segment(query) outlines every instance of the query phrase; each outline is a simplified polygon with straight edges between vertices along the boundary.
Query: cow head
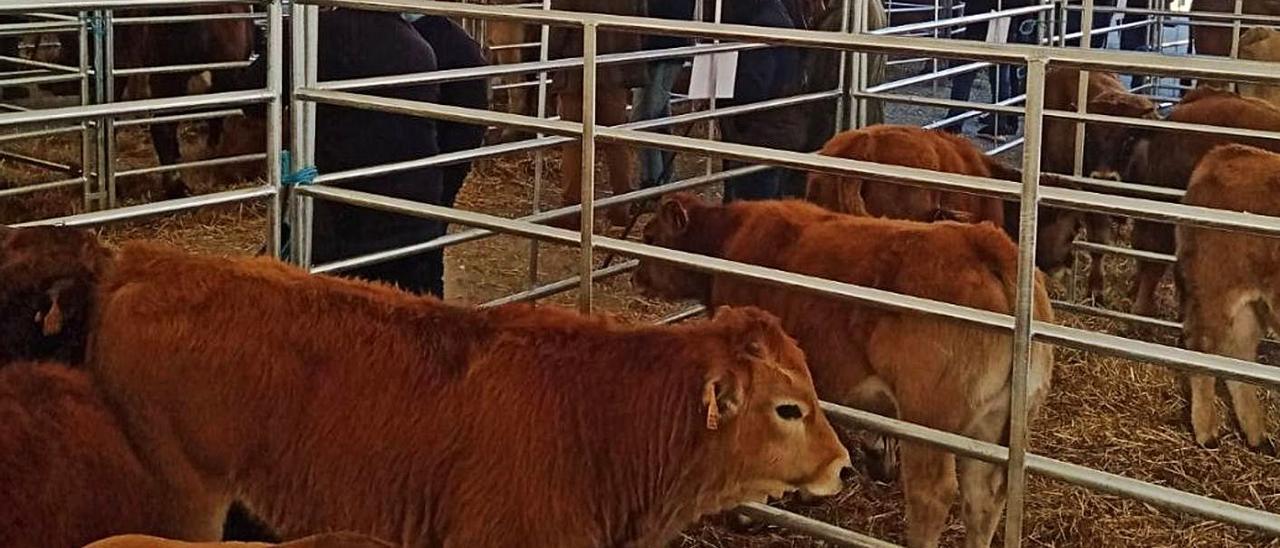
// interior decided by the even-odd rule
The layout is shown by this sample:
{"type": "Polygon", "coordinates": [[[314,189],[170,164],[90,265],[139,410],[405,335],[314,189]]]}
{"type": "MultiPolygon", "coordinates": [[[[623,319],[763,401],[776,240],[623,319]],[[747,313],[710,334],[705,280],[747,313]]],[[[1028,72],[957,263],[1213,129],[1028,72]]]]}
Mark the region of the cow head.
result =
{"type": "Polygon", "coordinates": [[[721,468],[733,490],[722,504],[727,507],[750,501],[760,502],[793,491],[809,496],[832,496],[841,490],[845,476],[852,471],[850,457],[822,412],[802,351],[783,330],[776,317],[757,309],[720,307],[715,312],[714,321],[725,329],[729,355],[713,364],[707,373],[702,399],[706,415],[705,428],[709,431],[721,468]]]}
{"type": "MultiPolygon", "coordinates": [[[[1148,132],[1140,129],[1111,124],[1089,124],[1086,134],[1084,157],[1084,172],[1093,178],[1119,181],[1137,145],[1148,137],[1148,132]]],[[[1145,97],[1125,92],[1108,91],[1100,94],[1089,101],[1088,108],[1089,113],[1131,118],[1158,119],[1156,105],[1145,97]]]]}
{"type": "Polygon", "coordinates": [[[97,279],[107,264],[109,253],[90,232],[60,227],[42,227],[15,229],[0,227],[0,363],[20,359],[51,359],[74,363],[82,360],[88,320],[97,279]]]}
{"type": "MultiPolygon", "coordinates": [[[[656,215],[646,226],[643,233],[644,243],[676,250],[701,253],[697,241],[698,231],[691,230],[690,226],[696,212],[708,206],[694,195],[686,193],[675,193],[664,198],[660,204],[656,215]]],[[[669,265],[653,260],[643,259],[633,277],[634,284],[647,295],[674,300],[687,299],[704,299],[710,291],[710,275],[669,265]]]]}

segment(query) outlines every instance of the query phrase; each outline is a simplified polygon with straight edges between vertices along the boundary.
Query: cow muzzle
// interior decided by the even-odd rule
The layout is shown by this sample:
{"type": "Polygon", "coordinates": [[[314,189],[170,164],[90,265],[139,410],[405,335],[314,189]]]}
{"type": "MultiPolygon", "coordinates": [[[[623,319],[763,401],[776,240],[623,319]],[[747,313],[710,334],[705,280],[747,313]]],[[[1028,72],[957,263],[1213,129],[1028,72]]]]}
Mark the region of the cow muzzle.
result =
{"type": "Polygon", "coordinates": [[[831,461],[821,469],[819,474],[811,481],[799,487],[799,493],[802,498],[825,497],[834,496],[842,490],[846,482],[852,479],[856,472],[852,466],[851,460],[847,451],[842,451],[839,457],[831,461]]]}
{"type": "Polygon", "coordinates": [[[1107,169],[1109,170],[1098,170],[1090,173],[1091,178],[1103,180],[1109,180],[1118,182],[1122,181],[1122,177],[1117,171],[1107,169]]]}

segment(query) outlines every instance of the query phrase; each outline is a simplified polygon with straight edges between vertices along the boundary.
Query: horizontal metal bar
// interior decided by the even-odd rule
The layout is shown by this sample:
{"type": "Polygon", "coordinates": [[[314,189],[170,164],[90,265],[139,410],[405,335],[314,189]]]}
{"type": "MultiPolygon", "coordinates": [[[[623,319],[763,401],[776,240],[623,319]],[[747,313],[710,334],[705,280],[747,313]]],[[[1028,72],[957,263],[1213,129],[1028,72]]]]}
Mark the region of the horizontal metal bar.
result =
{"type": "Polygon", "coordinates": [[[1118,255],[1153,262],[1168,264],[1172,264],[1176,262],[1176,257],[1173,255],[1128,248],[1113,246],[1085,241],[1075,241],[1075,247],[1085,251],[1099,252],[1114,255],[1118,255]]]}
{"type": "Polygon", "coordinates": [[[165,123],[199,121],[203,120],[216,119],[243,115],[243,109],[227,109],[222,110],[149,117],[145,117],[120,120],[115,123],[116,128],[139,126],[144,126],[165,123]]]}
{"type": "Polygon", "coordinates": [[[80,11],[104,9],[109,10],[143,8],[191,7],[237,4],[264,4],[267,0],[11,0],[0,4],[0,13],[16,13],[42,11],[52,12],[65,11],[80,11]]]}
{"type": "MultiPolygon", "coordinates": [[[[1243,25],[1257,25],[1280,26],[1280,16],[1242,13],[1238,15],[1230,12],[1220,12],[1198,11],[1177,12],[1170,10],[1130,7],[1120,8],[1116,6],[1095,5],[1093,9],[1098,13],[1121,13],[1129,15],[1166,16],[1165,26],[1186,24],[1178,19],[1192,19],[1217,20],[1231,24],[1238,21],[1243,25]]],[[[1074,11],[1083,11],[1084,5],[1067,4],[1066,9],[1074,11]]],[[[1199,26],[1201,22],[1193,22],[1194,25],[1199,26]]]]}
{"type": "Polygon", "coordinates": [[[655,323],[664,325],[669,324],[679,323],[692,318],[704,315],[707,311],[706,307],[702,305],[697,305],[667,316],[658,320],[655,323]]]}
{"type": "Polygon", "coordinates": [[[28,185],[3,189],[0,189],[0,198],[4,198],[38,192],[57,190],[62,188],[82,185],[87,179],[82,176],[69,179],[28,185]]]}
{"type": "Polygon", "coordinates": [[[980,23],[1002,18],[1033,14],[1054,9],[1052,5],[1032,5],[1026,7],[995,10],[990,12],[936,20],[904,25],[887,27],[871,31],[868,34],[879,35],[895,35],[921,31],[926,31],[949,27],[974,23],[980,23]]]}
{"type": "Polygon", "coordinates": [[[27,66],[62,72],[80,73],[80,68],[71,66],[29,59],[7,55],[0,55],[0,62],[3,62],[18,65],[27,66]]]}
{"type": "Polygon", "coordinates": [[[877,99],[889,102],[941,108],[963,108],[973,112],[994,112],[1011,115],[1022,115],[1023,111],[1021,107],[969,101],[963,101],[922,96],[886,93],[855,92],[851,94],[858,98],[877,99]]]}
{"type": "Polygon", "coordinates": [[[333,185],[347,181],[378,176],[431,167],[443,166],[513,153],[524,152],[552,147],[572,141],[572,139],[561,137],[545,137],[541,138],[489,145],[474,149],[441,154],[424,158],[366,167],[318,175],[312,183],[317,184],[333,185]]]}
{"type": "Polygon", "coordinates": [[[975,62],[962,65],[888,82],[867,88],[866,92],[874,94],[931,82],[937,80],[983,69],[993,65],[988,62],[975,62]]]}
{"type": "Polygon", "coordinates": [[[1068,174],[1054,174],[1063,179],[1074,182],[1087,188],[1091,187],[1116,192],[1130,193],[1156,199],[1162,199],[1166,201],[1180,201],[1185,194],[1183,190],[1150,185],[1100,179],[1088,177],[1078,177],[1068,174]]]}
{"type": "Polygon", "coordinates": [[[489,51],[500,51],[514,49],[526,49],[536,47],[540,47],[541,42],[527,42],[525,43],[521,43],[503,44],[488,46],[489,51]]]}
{"type": "MultiPolygon", "coordinates": [[[[535,61],[462,68],[318,82],[311,89],[334,91],[354,91],[430,83],[441,83],[526,73],[580,68],[583,64],[582,56],[544,61],[535,61]]],[[[657,60],[765,48],[766,44],[736,43],[704,44],[663,49],[601,55],[597,59],[599,65],[606,65],[657,60]]]]}
{"type": "Polygon", "coordinates": [[[38,226],[56,226],[87,227],[140,219],[157,215],[182,212],[209,206],[233,203],[268,197],[275,195],[276,189],[268,184],[250,188],[233,190],[191,197],[68,216],[34,221],[12,225],[16,228],[38,226]]]}
{"type": "Polygon", "coordinates": [[[73,106],[26,112],[0,114],[0,127],[20,125],[43,124],[64,121],[77,121],[105,117],[149,114],[207,107],[221,107],[266,102],[272,100],[272,94],[265,90],[254,90],[132,101],[84,106],[73,106]]]}
{"type": "Polygon", "coordinates": [[[14,133],[9,133],[0,135],[0,142],[7,142],[46,137],[80,131],[84,128],[78,126],[71,126],[14,133]]]}
{"type": "Polygon", "coordinates": [[[1181,324],[1176,322],[1097,307],[1055,300],[1051,303],[1055,309],[1070,313],[1079,314],[1119,321],[1131,324],[1137,324],[1149,327],[1161,328],[1181,332],[1181,324]]]}
{"type": "Polygon", "coordinates": [[[833,543],[837,546],[846,546],[862,548],[902,548],[899,545],[883,541],[874,537],[851,531],[811,518],[759,503],[748,503],[737,508],[736,511],[754,519],[800,532],[819,540],[833,543]]]}
{"type": "MultiPolygon", "coordinates": [[[[327,273],[347,270],[449,247],[494,236],[495,232],[483,229],[470,229],[398,249],[388,250],[314,266],[310,271],[314,273],[327,273]]],[[[652,188],[634,191],[594,201],[594,209],[598,210],[616,205],[660,196],[664,193],[688,189],[715,183],[730,177],[739,176],[766,170],[768,166],[750,166],[719,172],[652,188]]],[[[521,217],[523,221],[541,223],[581,212],[581,204],[576,204],[521,217]]],[[[298,191],[304,195],[308,193],[305,187],[298,191]]]]}
{"type": "Polygon", "coordinates": [[[0,80],[0,87],[11,87],[37,85],[76,81],[80,80],[85,77],[80,74],[53,74],[49,75],[31,76],[15,78],[9,78],[0,80]]]}
{"type": "Polygon", "coordinates": [[[117,179],[183,170],[262,161],[268,156],[264,153],[251,153],[241,155],[192,161],[188,162],[117,171],[115,175],[117,179]]]}
{"type": "Polygon", "coordinates": [[[69,32],[79,30],[80,26],[78,22],[72,23],[53,21],[46,22],[29,22],[0,25],[0,36],[28,35],[42,33],[69,32]]]}
{"type": "Polygon", "coordinates": [[[1171,121],[1077,112],[1052,109],[1044,109],[1044,116],[1048,118],[1056,118],[1142,128],[1182,131],[1237,138],[1250,138],[1272,140],[1280,140],[1280,131],[1270,131],[1171,121]]]}
{"type": "MultiPolygon", "coordinates": [[[[1280,535],[1280,516],[1256,509],[1141,481],[1033,454],[1026,454],[1026,467],[1029,472],[1106,493],[1135,499],[1162,508],[1213,519],[1274,535],[1280,535]]],[[[855,409],[822,402],[821,407],[831,421],[879,431],[898,437],[942,447],[959,454],[998,464],[1007,463],[1008,448],[855,409]]]]}
{"type": "Polygon", "coordinates": [[[251,66],[251,60],[235,61],[158,66],[116,69],[111,73],[118,77],[157,74],[168,74],[211,71],[241,69],[251,66]]]}
{"type": "Polygon", "coordinates": [[[0,150],[0,158],[7,158],[13,161],[67,174],[78,174],[80,169],[74,169],[68,165],[11,151],[0,150]]]}
{"type": "MultiPolygon", "coordinates": [[[[579,274],[570,277],[534,288],[495,299],[479,305],[479,308],[486,308],[519,302],[525,302],[544,298],[569,291],[578,288],[581,283],[579,274]]],[[[632,271],[639,265],[638,261],[632,260],[592,271],[592,280],[599,281],[632,271]]]]}
{"type": "Polygon", "coordinates": [[[149,16],[112,17],[112,23],[117,26],[128,25],[173,24],[179,23],[236,20],[266,20],[266,12],[248,12],[246,13],[225,13],[203,14],[149,16]]]}
{"type": "Polygon", "coordinates": [[[435,0],[306,0],[310,4],[379,11],[426,13],[576,27],[588,22],[604,29],[668,34],[787,45],[856,50],[874,53],[913,54],[1009,63],[1025,63],[1032,58],[1084,69],[1127,73],[1136,72],[1203,78],[1228,79],[1260,83],[1280,83],[1280,75],[1269,62],[1191,56],[1171,59],[1164,56],[1120,51],[1077,48],[1047,48],[1042,46],[1014,44],[989,44],[985,42],[848,33],[686,21],[554,10],[516,10],[478,4],[443,2],[435,0]]]}

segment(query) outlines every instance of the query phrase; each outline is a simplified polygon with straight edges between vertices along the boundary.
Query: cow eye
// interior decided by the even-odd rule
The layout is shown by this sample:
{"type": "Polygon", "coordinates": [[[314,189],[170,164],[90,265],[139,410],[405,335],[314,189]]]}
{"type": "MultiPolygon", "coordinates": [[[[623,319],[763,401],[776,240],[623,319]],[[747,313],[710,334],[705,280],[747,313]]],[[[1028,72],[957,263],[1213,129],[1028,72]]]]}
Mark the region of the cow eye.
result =
{"type": "Polygon", "coordinates": [[[798,420],[804,417],[801,409],[798,405],[790,404],[776,406],[776,412],[779,417],[785,420],[798,420]]]}

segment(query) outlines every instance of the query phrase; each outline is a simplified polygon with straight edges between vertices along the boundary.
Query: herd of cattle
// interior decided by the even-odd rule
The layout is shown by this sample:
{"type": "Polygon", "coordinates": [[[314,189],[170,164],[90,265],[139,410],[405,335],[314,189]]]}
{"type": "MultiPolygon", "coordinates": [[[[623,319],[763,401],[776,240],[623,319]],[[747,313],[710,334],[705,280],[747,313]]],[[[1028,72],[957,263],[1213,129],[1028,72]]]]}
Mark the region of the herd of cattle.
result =
{"type": "MultiPolygon", "coordinates": [[[[643,260],[633,279],[638,289],[666,299],[704,301],[713,318],[678,326],[642,326],[545,306],[463,307],[377,283],[312,274],[270,258],[214,258],[141,241],[110,249],[89,232],[64,228],[0,228],[0,501],[0,547],[213,547],[250,514],[265,527],[254,540],[298,539],[277,546],[353,548],[389,546],[662,546],[699,517],[786,496],[821,497],[838,494],[856,465],[818,405],[822,399],[997,444],[1008,441],[1012,346],[1008,333],[817,297],[808,293],[643,260]]],[[[666,196],[643,233],[649,244],[1006,314],[1013,313],[1017,274],[1017,203],[849,177],[810,175],[806,200],[711,203],[686,192],[666,196]]],[[[1137,249],[1174,254],[1186,347],[1253,361],[1264,332],[1280,328],[1280,240],[1214,230],[1136,222],[1132,242],[1137,249]]],[[[1185,204],[1280,216],[1280,141],[1089,123],[1085,136],[1085,175],[1185,190],[1185,204]]],[[[907,546],[936,547],[958,496],[968,547],[989,547],[1005,506],[1004,468],[925,445],[859,432],[863,468],[880,479],[903,482],[907,546]]],[[[1022,175],[959,136],[907,126],[876,125],[836,135],[821,150],[831,156],[1015,181],[1022,175]]],[[[1280,108],[1266,87],[1240,86],[1242,94],[1204,86],[1185,94],[1165,119],[1243,129],[1280,131],[1280,108]]],[[[1104,215],[1045,208],[1039,219],[1036,265],[1046,273],[1066,267],[1076,235],[1109,243],[1114,220],[1104,215]]],[[[1151,99],[1129,92],[1114,74],[1088,74],[1087,112],[1134,118],[1161,118],[1151,99]]],[[[1258,387],[1227,382],[1245,444],[1274,452],[1258,387]]],[[[1220,429],[1213,377],[1192,377],[1191,426],[1197,444],[1217,445],[1220,429]]],[[[1072,172],[1074,122],[1047,120],[1041,161],[1048,172],[1072,172]]],[[[1033,418],[1051,388],[1054,348],[1038,343],[1032,347],[1029,410],[1033,418]]],[[[1046,108],[1075,111],[1080,72],[1056,67],[1048,72],[1046,108]]],[[[1166,264],[1143,263],[1134,284],[1135,312],[1151,315],[1166,264]]],[[[1054,322],[1043,274],[1036,276],[1034,318],[1054,322]]],[[[1249,31],[1246,47],[1277,50],[1280,34],[1266,29],[1249,31]]],[[[1101,261],[1094,257],[1089,288],[1102,291],[1101,261]]],[[[1074,186],[1070,179],[1046,174],[1043,185],[1074,186]]]]}

